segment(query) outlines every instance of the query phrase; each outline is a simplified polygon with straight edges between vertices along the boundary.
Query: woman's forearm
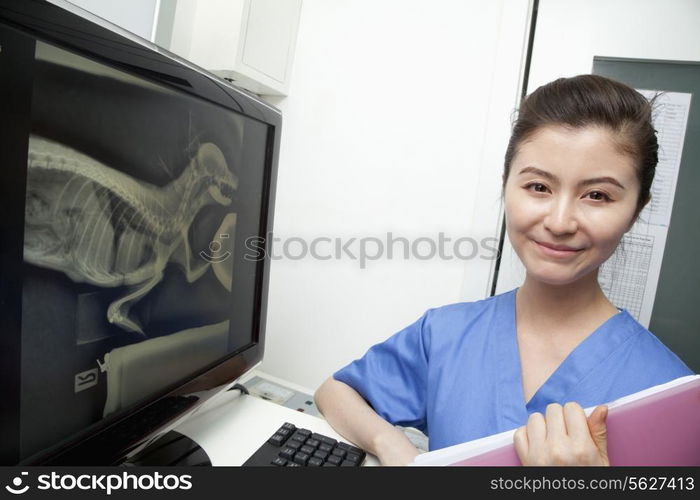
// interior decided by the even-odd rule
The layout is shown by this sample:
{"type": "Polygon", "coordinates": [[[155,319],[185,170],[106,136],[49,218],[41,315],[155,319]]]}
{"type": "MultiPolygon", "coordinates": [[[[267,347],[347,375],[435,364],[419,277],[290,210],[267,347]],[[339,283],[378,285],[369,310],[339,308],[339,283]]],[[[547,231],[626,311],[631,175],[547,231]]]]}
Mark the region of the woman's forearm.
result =
{"type": "Polygon", "coordinates": [[[404,465],[410,463],[419,452],[404,433],[378,415],[353,388],[330,377],[319,388],[315,394],[315,400],[318,407],[326,419],[337,432],[363,449],[377,456],[383,465],[404,465]]]}

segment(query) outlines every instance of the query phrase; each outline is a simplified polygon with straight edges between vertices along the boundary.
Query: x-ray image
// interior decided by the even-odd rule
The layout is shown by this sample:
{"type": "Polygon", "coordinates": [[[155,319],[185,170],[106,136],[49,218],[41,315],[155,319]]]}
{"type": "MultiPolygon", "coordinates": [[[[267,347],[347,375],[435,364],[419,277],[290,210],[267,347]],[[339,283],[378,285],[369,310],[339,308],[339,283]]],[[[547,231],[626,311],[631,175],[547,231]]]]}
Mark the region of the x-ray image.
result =
{"type": "MultiPolygon", "coordinates": [[[[29,142],[26,201],[24,258],[27,264],[62,274],[71,282],[75,300],[75,334],[78,345],[124,334],[137,334],[129,342],[223,321],[229,317],[236,276],[235,267],[236,231],[242,229],[256,235],[264,161],[265,127],[252,120],[62,50],[42,43],[37,46],[32,132],[29,142]]],[[[38,300],[47,301],[46,290],[35,290],[38,300]]]]}
{"type": "Polygon", "coordinates": [[[189,284],[198,280],[212,264],[192,252],[189,240],[189,230],[193,220],[203,207],[210,205],[230,206],[239,182],[230,170],[220,149],[212,143],[203,144],[179,176],[163,187],[157,187],[136,179],[63,145],[37,136],[31,136],[29,150],[24,259],[29,263],[63,272],[75,282],[83,282],[102,287],[126,286],[125,294],[110,304],[107,311],[107,321],[126,330],[143,333],[141,325],[128,315],[131,306],[162,280],[166,265],[171,262],[179,263],[189,284]]]}

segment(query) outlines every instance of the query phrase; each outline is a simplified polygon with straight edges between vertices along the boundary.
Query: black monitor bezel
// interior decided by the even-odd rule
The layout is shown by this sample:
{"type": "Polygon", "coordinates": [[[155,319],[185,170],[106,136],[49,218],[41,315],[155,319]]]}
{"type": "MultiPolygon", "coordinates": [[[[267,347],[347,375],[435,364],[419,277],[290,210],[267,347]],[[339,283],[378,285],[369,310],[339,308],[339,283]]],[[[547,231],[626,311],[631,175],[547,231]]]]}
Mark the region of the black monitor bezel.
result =
{"type": "MultiPolygon", "coordinates": [[[[0,22],[14,32],[24,34],[110,66],[221,106],[268,125],[268,135],[263,200],[259,231],[263,245],[269,244],[266,236],[272,233],[277,171],[280,145],[281,113],[254,95],[242,90],[153,44],[72,6],[69,10],[42,0],[0,0],[0,22]]],[[[0,330],[0,379],[4,381],[4,397],[0,399],[0,440],[3,444],[0,454],[0,463],[9,465],[20,462],[20,385],[23,238],[27,148],[30,120],[27,110],[7,108],[0,115],[0,131],[17,136],[11,143],[15,147],[0,152],[0,198],[4,200],[0,213],[0,330]],[[12,163],[25,174],[11,171],[12,163]]],[[[106,431],[137,417],[139,412],[160,398],[186,394],[205,389],[223,388],[261,361],[264,353],[265,329],[270,263],[266,251],[265,258],[258,261],[256,273],[256,312],[253,319],[253,343],[176,387],[170,387],[151,399],[117,415],[105,418],[82,432],[21,461],[26,464],[109,464],[123,456],[124,448],[119,442],[103,449],[102,457],[94,457],[92,445],[106,431]]],[[[9,84],[0,83],[0,95],[23,93],[31,95],[31,88],[8,88],[9,84]]],[[[22,98],[15,101],[21,107],[22,98]]],[[[2,57],[12,57],[6,52],[2,57]]]]}

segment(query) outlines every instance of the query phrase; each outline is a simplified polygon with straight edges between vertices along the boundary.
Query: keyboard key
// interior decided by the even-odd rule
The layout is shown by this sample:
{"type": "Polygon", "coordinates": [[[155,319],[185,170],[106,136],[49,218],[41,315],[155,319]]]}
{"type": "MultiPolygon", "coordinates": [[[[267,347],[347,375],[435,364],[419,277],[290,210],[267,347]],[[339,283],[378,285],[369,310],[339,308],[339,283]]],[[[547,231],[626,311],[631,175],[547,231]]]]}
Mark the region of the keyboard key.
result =
{"type": "Polygon", "coordinates": [[[285,446],[279,454],[279,456],[285,459],[289,460],[293,459],[294,456],[297,450],[293,448],[288,446],[285,446]]]}
{"type": "Polygon", "coordinates": [[[313,454],[313,456],[318,458],[325,461],[329,454],[327,452],[319,451],[321,450],[316,450],[313,454]]]}
{"type": "Polygon", "coordinates": [[[297,429],[297,432],[305,437],[305,439],[311,436],[311,434],[312,434],[310,430],[301,428],[303,429],[297,429]]]}
{"type": "Polygon", "coordinates": [[[283,424],[281,428],[284,428],[289,430],[293,432],[296,430],[296,426],[294,424],[287,422],[283,424]]]}
{"type": "Polygon", "coordinates": [[[338,465],[328,462],[324,462],[323,467],[335,467],[338,465]]]}
{"type": "Polygon", "coordinates": [[[303,445],[301,441],[291,439],[286,442],[285,446],[288,447],[292,448],[296,451],[297,450],[303,445]]]}
{"type": "Polygon", "coordinates": [[[308,466],[315,466],[317,467],[322,465],[324,461],[319,458],[315,457],[311,457],[308,461],[308,466]]]}
{"type": "Polygon", "coordinates": [[[287,460],[283,458],[278,456],[272,462],[273,465],[278,466],[284,466],[287,464],[287,460]]]}
{"type": "Polygon", "coordinates": [[[327,463],[328,463],[334,466],[338,466],[343,460],[342,458],[336,455],[330,455],[327,459],[327,463]]]}
{"type": "Polygon", "coordinates": [[[318,440],[331,446],[332,447],[336,445],[338,441],[334,439],[324,435],[316,433],[315,433],[311,435],[313,438],[318,440]]]}
{"type": "Polygon", "coordinates": [[[289,462],[285,465],[288,467],[300,467],[302,466],[294,462],[289,462]]]}
{"type": "Polygon", "coordinates": [[[345,460],[339,465],[342,467],[352,467],[357,466],[357,464],[353,462],[346,460],[345,460]]]}
{"type": "Polygon", "coordinates": [[[361,449],[351,445],[343,442],[338,442],[337,447],[345,450],[351,452],[361,455],[363,452],[361,449]]]}
{"type": "Polygon", "coordinates": [[[290,436],[293,432],[292,430],[285,428],[281,428],[277,430],[276,434],[278,434],[286,437],[290,436]]]}
{"type": "Polygon", "coordinates": [[[359,448],[354,446],[350,446],[350,447],[348,450],[349,454],[351,452],[361,456],[365,453],[364,452],[363,450],[359,448]]]}
{"type": "Polygon", "coordinates": [[[306,440],[305,444],[314,448],[314,449],[320,445],[321,444],[320,441],[317,440],[312,438],[310,438],[306,440]]]}
{"type": "Polygon", "coordinates": [[[356,464],[359,463],[360,459],[360,455],[353,453],[348,452],[345,459],[356,464]]]}
{"type": "Polygon", "coordinates": [[[310,457],[308,454],[300,451],[295,454],[295,455],[293,459],[294,462],[298,464],[303,465],[305,466],[310,457]]]}
{"type": "Polygon", "coordinates": [[[344,458],[347,452],[343,449],[339,447],[336,447],[336,448],[332,450],[332,454],[341,458],[344,458]]]}
{"type": "Polygon", "coordinates": [[[311,455],[315,450],[315,448],[305,445],[304,445],[298,450],[309,455],[311,455]]]}
{"type": "Polygon", "coordinates": [[[275,446],[281,446],[286,441],[286,437],[282,435],[278,434],[274,434],[271,438],[268,439],[268,443],[269,443],[275,446]]]}
{"type": "Polygon", "coordinates": [[[306,436],[298,431],[300,430],[297,430],[291,437],[290,439],[293,440],[298,441],[302,443],[307,439],[307,436],[306,436]]]}
{"type": "Polygon", "coordinates": [[[333,448],[331,445],[325,443],[321,443],[319,446],[318,450],[321,451],[325,452],[330,453],[333,448]]]}

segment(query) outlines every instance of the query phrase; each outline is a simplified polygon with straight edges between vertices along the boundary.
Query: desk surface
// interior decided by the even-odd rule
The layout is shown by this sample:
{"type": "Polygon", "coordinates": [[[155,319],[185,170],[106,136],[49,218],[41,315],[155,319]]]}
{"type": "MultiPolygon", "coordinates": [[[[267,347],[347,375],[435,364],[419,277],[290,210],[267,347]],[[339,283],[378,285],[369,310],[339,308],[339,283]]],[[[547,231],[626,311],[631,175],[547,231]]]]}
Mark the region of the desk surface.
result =
{"type": "MultiPolygon", "coordinates": [[[[187,436],[199,444],[208,455],[214,466],[233,466],[242,465],[285,421],[301,427],[347,442],[345,438],[337,434],[324,419],[296,411],[256,397],[242,394],[237,391],[226,391],[214,397],[178,426],[174,430],[187,436]]],[[[379,465],[377,458],[368,454],[365,465],[379,465]]]]}

